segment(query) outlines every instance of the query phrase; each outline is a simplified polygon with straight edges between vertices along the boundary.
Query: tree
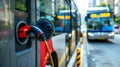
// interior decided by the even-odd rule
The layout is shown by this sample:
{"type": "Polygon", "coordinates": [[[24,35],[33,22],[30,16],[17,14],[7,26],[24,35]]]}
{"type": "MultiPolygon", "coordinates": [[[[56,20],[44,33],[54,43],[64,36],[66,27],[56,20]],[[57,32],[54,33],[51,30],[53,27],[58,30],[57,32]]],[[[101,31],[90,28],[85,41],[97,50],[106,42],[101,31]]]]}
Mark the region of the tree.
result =
{"type": "Polygon", "coordinates": [[[120,24],[120,16],[119,16],[115,18],[115,22],[118,24],[120,24]]]}
{"type": "Polygon", "coordinates": [[[106,7],[106,4],[103,2],[101,2],[99,6],[98,4],[97,7],[106,7]]]}
{"type": "Polygon", "coordinates": [[[106,7],[106,6],[110,8],[111,10],[112,8],[110,4],[109,2],[107,6],[106,3],[102,2],[101,1],[100,5],[97,5],[97,7],[106,7]]]}

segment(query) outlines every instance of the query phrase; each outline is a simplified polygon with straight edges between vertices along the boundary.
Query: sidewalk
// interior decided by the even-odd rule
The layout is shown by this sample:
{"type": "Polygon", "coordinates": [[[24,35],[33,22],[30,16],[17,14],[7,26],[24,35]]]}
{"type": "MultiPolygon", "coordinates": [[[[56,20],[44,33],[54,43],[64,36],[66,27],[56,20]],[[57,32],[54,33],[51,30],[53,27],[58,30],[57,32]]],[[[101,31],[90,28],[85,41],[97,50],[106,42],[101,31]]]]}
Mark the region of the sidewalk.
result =
{"type": "Polygon", "coordinates": [[[76,67],[76,49],[78,48],[82,48],[82,56],[83,54],[82,59],[82,67],[88,67],[87,64],[87,55],[86,51],[87,53],[86,49],[86,45],[85,44],[81,45],[81,38],[77,45],[73,54],[67,66],[68,67],[76,67]],[[84,46],[83,47],[83,45],[84,45],[84,46]]]}

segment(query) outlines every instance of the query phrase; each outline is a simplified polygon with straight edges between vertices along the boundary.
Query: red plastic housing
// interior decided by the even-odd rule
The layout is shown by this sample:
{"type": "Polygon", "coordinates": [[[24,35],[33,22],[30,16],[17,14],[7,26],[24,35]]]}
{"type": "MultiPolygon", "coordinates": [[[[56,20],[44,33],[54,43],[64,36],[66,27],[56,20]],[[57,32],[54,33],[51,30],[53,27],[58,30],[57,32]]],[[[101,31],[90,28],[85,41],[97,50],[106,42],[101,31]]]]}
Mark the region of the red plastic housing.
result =
{"type": "Polygon", "coordinates": [[[28,34],[26,33],[32,28],[28,25],[26,26],[24,26],[18,29],[18,38],[27,38],[28,34]]]}
{"type": "MultiPolygon", "coordinates": [[[[42,41],[40,41],[40,67],[45,67],[47,61],[49,57],[48,49],[46,47],[45,43],[42,41]]],[[[51,54],[54,50],[52,43],[52,39],[50,39],[48,40],[47,41],[51,54]]]]}

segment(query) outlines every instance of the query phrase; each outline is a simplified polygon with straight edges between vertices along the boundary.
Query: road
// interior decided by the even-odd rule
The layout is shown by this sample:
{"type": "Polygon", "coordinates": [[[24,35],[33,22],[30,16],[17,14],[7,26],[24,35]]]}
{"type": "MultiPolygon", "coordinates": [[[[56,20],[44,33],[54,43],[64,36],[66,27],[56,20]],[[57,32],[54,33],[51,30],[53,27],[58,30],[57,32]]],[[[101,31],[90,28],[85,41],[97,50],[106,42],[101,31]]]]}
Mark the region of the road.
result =
{"type": "Polygon", "coordinates": [[[87,48],[87,53],[88,63],[88,67],[120,67],[120,62],[119,64],[120,60],[120,52],[119,54],[120,50],[120,34],[116,34],[118,35],[115,35],[115,39],[113,40],[108,40],[102,41],[104,40],[98,41],[94,41],[96,40],[88,42],[87,41],[85,38],[85,44],[87,45],[85,45],[87,48]]]}

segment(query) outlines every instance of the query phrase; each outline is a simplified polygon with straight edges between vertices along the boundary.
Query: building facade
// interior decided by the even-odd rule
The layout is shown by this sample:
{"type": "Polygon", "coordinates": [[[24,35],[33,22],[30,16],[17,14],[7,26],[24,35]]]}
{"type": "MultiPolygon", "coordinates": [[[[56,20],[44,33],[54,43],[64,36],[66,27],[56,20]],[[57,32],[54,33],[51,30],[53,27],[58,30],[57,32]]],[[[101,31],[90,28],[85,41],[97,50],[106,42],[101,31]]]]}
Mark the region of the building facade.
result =
{"type": "Polygon", "coordinates": [[[114,12],[116,16],[120,16],[120,0],[115,0],[114,4],[115,2],[114,7],[115,5],[114,9],[114,12]]]}
{"type": "Polygon", "coordinates": [[[96,1],[98,0],[89,0],[88,7],[96,7],[96,1]]]}
{"type": "Polygon", "coordinates": [[[96,0],[96,7],[98,4],[99,6],[101,2],[104,2],[104,0],[96,0]]]}
{"type": "Polygon", "coordinates": [[[113,11],[116,16],[120,16],[120,0],[96,0],[96,7],[98,4],[99,6],[101,2],[102,4],[102,2],[106,4],[107,7],[109,3],[113,11]]]}

